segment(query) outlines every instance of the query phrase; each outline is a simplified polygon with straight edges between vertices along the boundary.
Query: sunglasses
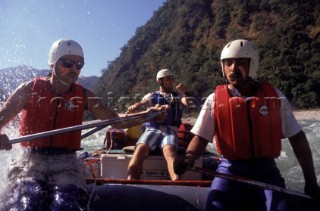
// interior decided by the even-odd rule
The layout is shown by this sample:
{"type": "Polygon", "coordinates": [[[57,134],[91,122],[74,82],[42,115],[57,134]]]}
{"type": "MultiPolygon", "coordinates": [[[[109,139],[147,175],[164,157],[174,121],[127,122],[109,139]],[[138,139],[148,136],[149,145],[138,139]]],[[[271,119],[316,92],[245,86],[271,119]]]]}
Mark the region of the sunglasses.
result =
{"type": "Polygon", "coordinates": [[[66,68],[70,68],[74,66],[72,65],[76,65],[76,69],[78,69],[78,70],[83,68],[84,64],[84,62],[82,61],[75,61],[68,59],[60,59],[61,63],[62,61],[62,66],[66,68]]]}

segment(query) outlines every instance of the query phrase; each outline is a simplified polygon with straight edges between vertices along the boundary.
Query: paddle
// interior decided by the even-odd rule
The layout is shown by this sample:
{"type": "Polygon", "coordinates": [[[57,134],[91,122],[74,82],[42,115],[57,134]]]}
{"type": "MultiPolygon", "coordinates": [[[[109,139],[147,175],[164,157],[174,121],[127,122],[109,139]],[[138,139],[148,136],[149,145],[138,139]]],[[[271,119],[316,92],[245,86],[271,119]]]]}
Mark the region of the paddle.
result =
{"type": "MultiPolygon", "coordinates": [[[[104,126],[97,127],[81,135],[81,139],[83,139],[91,135],[96,132],[101,130],[108,126],[108,125],[104,126]]],[[[129,114],[127,111],[125,114],[129,114]]]]}
{"type": "Polygon", "coordinates": [[[297,196],[309,199],[312,199],[312,197],[306,194],[298,192],[299,191],[294,191],[283,188],[273,185],[257,181],[246,178],[235,176],[230,175],[214,171],[208,169],[204,169],[199,167],[192,167],[190,170],[198,173],[205,174],[212,176],[218,177],[229,180],[236,181],[251,185],[265,189],[266,189],[283,193],[297,196]]]}
{"type": "Polygon", "coordinates": [[[142,119],[147,120],[153,118],[158,115],[164,111],[155,112],[151,111],[151,112],[146,111],[136,114],[130,115],[130,116],[114,118],[106,120],[98,120],[90,121],[86,122],[81,125],[77,125],[69,127],[52,130],[24,136],[10,139],[9,142],[11,144],[19,143],[27,141],[31,141],[35,139],[44,138],[55,135],[71,132],[79,130],[87,129],[95,127],[100,128],[100,127],[104,127],[118,123],[126,121],[130,121],[142,119]]]}
{"type": "Polygon", "coordinates": [[[81,135],[81,139],[83,139],[93,134],[94,133],[95,133],[103,129],[109,125],[105,125],[107,126],[100,126],[93,129],[89,131],[88,131],[85,133],[81,135]]]}

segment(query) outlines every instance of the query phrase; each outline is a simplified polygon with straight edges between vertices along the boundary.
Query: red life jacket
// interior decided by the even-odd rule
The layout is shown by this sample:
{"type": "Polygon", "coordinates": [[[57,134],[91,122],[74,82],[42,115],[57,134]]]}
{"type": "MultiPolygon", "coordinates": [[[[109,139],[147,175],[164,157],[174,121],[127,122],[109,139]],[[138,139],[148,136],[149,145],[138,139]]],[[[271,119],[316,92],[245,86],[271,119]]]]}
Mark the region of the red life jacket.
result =
{"type": "Polygon", "coordinates": [[[231,160],[267,157],[279,157],[281,150],[281,116],[280,111],[281,101],[278,97],[276,91],[272,85],[267,83],[260,83],[256,96],[252,98],[231,97],[228,91],[227,85],[218,86],[215,91],[215,105],[214,110],[217,122],[216,144],[219,153],[223,155],[226,158],[231,160]]]}
{"type": "Polygon", "coordinates": [[[179,127],[177,131],[178,139],[178,146],[184,147],[186,150],[188,146],[193,137],[193,134],[190,132],[193,126],[191,124],[182,122],[179,127]]]}
{"type": "MultiPolygon", "coordinates": [[[[19,131],[21,136],[67,127],[82,124],[83,113],[84,109],[84,95],[85,97],[84,88],[75,82],[71,87],[70,91],[60,96],[58,96],[47,79],[43,78],[38,78],[33,81],[32,93],[28,104],[22,114],[22,117],[20,121],[19,131]]],[[[80,149],[81,131],[77,131],[53,136],[46,138],[38,139],[28,142],[23,142],[22,145],[26,147],[39,148],[45,148],[49,147],[56,148],[66,148],[72,150],[80,149]]]]}

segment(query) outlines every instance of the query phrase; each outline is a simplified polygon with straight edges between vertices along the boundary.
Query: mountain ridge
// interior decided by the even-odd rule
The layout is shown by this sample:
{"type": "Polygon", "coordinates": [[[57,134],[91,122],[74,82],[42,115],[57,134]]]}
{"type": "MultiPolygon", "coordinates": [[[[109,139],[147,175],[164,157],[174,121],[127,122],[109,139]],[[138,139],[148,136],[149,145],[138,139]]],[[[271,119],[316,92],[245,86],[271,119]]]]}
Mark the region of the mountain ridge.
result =
{"type": "MultiPolygon", "coordinates": [[[[6,99],[19,85],[36,77],[44,77],[49,74],[50,70],[49,69],[39,70],[29,66],[24,65],[20,65],[20,66],[1,69],[0,70],[0,98],[2,101],[6,99]]],[[[95,86],[98,79],[98,76],[82,77],[80,76],[77,81],[79,83],[84,87],[88,89],[93,90],[95,86]]]]}

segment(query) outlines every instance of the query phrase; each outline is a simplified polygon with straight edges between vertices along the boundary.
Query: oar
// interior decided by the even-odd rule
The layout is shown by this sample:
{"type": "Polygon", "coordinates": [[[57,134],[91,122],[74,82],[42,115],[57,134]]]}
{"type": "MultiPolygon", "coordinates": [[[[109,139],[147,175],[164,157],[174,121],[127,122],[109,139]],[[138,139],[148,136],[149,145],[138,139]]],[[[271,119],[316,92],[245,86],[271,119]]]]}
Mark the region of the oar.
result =
{"type": "Polygon", "coordinates": [[[108,126],[108,125],[104,126],[100,126],[93,129],[89,131],[88,131],[85,133],[81,135],[81,139],[83,139],[101,130],[108,126]]]}
{"type": "Polygon", "coordinates": [[[208,169],[204,169],[199,167],[194,167],[188,170],[190,170],[199,173],[217,177],[230,180],[239,182],[251,185],[265,189],[266,189],[283,193],[297,196],[309,199],[312,199],[312,197],[306,194],[296,191],[290,190],[273,185],[257,181],[246,178],[235,176],[230,175],[214,171],[208,169]]]}
{"type": "Polygon", "coordinates": [[[44,138],[55,135],[71,132],[79,130],[87,129],[95,127],[101,127],[111,125],[122,122],[143,119],[147,120],[153,118],[158,115],[164,111],[160,111],[158,112],[143,112],[136,114],[130,115],[132,116],[114,118],[106,120],[98,120],[86,122],[85,123],[81,125],[77,125],[69,127],[62,128],[38,133],[24,136],[10,139],[9,142],[11,144],[19,143],[27,141],[31,141],[35,139],[44,138]]]}
{"type": "MultiPolygon", "coordinates": [[[[97,127],[89,131],[88,131],[85,133],[81,135],[81,139],[83,139],[97,132],[98,131],[99,131],[103,129],[109,125],[106,125],[104,126],[97,127]]],[[[146,120],[154,117],[156,116],[151,116],[146,119],[146,120]]],[[[127,114],[128,114],[128,112],[124,113],[127,114]]]]}

